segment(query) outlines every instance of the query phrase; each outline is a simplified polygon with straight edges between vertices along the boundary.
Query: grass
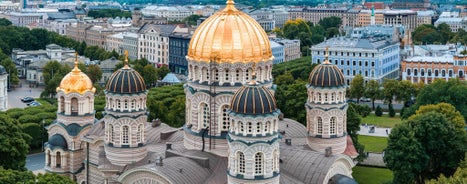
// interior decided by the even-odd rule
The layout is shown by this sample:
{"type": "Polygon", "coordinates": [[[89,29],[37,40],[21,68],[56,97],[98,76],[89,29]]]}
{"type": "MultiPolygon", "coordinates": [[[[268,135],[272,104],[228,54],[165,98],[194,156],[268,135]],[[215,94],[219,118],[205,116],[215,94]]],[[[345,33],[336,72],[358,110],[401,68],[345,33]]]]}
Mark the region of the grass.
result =
{"type": "Polygon", "coordinates": [[[377,116],[373,113],[372,113],[366,117],[362,118],[362,124],[364,124],[366,123],[370,125],[375,125],[379,127],[388,128],[393,128],[396,124],[400,124],[401,122],[400,116],[398,115],[397,115],[394,117],[389,117],[389,115],[388,114],[384,114],[380,117],[377,116]]]}
{"type": "Polygon", "coordinates": [[[369,167],[361,166],[357,166],[353,168],[353,172],[352,175],[356,181],[360,184],[378,184],[387,183],[392,180],[393,176],[393,172],[388,169],[382,168],[369,167]]]}
{"type": "Polygon", "coordinates": [[[359,143],[363,144],[365,147],[365,151],[376,153],[382,153],[385,148],[387,147],[387,138],[385,137],[379,137],[371,136],[359,135],[358,138],[359,143]]]}

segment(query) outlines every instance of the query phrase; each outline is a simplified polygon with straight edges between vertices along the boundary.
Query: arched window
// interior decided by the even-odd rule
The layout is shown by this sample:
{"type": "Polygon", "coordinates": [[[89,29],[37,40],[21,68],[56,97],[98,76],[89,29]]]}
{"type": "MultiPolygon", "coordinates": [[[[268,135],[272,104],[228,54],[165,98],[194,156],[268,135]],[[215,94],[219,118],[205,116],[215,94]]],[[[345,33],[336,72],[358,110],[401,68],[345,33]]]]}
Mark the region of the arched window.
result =
{"type": "Polygon", "coordinates": [[[327,102],[328,102],[328,94],[326,92],[324,95],[324,101],[327,102]]]}
{"type": "Polygon", "coordinates": [[[128,110],[128,100],[125,99],[124,102],[124,110],[128,110]]]}
{"type": "Polygon", "coordinates": [[[446,75],[446,71],[444,70],[442,70],[442,77],[445,77],[446,75]]]}
{"type": "Polygon", "coordinates": [[[131,102],[131,110],[135,110],[136,109],[135,105],[136,107],[136,101],[134,98],[131,102]]]}
{"type": "Polygon", "coordinates": [[[436,77],[438,77],[439,73],[438,70],[434,70],[435,76],[436,77]]]}
{"type": "Polygon", "coordinates": [[[409,75],[411,75],[411,70],[409,69],[407,69],[407,75],[411,76],[409,75]]]}
{"type": "Polygon", "coordinates": [[[336,99],[337,97],[336,101],[339,102],[340,102],[340,97],[342,94],[342,92],[339,92],[339,95],[337,95],[336,99]]]}
{"type": "Polygon", "coordinates": [[[121,109],[121,105],[120,100],[117,99],[116,102],[118,111],[119,110],[121,109]]]}
{"type": "Polygon", "coordinates": [[[114,141],[114,133],[113,126],[114,125],[110,124],[108,126],[108,141],[111,143],[115,142],[114,141]]]}
{"type": "Polygon", "coordinates": [[[336,133],[336,117],[331,117],[330,122],[330,135],[335,135],[336,133]]]}
{"type": "Polygon", "coordinates": [[[245,128],[243,122],[239,121],[238,123],[239,125],[240,133],[245,133],[245,128]]]}
{"type": "Polygon", "coordinates": [[[217,69],[213,70],[213,76],[215,80],[213,81],[219,81],[219,73],[217,69]]]}
{"type": "Polygon", "coordinates": [[[229,71],[227,68],[224,72],[225,76],[224,74],[225,78],[225,81],[223,82],[228,82],[229,80],[229,71]]]}
{"type": "Polygon", "coordinates": [[[459,78],[464,78],[464,72],[462,71],[457,72],[459,73],[458,76],[459,74],[459,78]]]}
{"type": "Polygon", "coordinates": [[[142,141],[142,125],[138,125],[137,130],[137,143],[141,143],[142,141]]]}
{"type": "Polygon", "coordinates": [[[270,121],[267,121],[264,125],[264,133],[269,133],[270,131],[269,132],[270,125],[270,121]]]}
{"type": "Polygon", "coordinates": [[[125,126],[122,127],[122,144],[129,144],[129,127],[125,125],[125,126]]]}
{"type": "Polygon", "coordinates": [[[421,72],[421,76],[424,76],[425,74],[425,70],[423,69],[422,68],[420,74],[421,72]]]}
{"type": "Polygon", "coordinates": [[[200,129],[207,128],[209,126],[210,122],[210,110],[208,105],[204,103],[202,103],[200,104],[199,121],[200,122],[199,127],[200,129]]]}
{"type": "Polygon", "coordinates": [[[60,111],[62,114],[65,110],[65,100],[63,96],[61,97],[60,98],[60,111]]]}
{"type": "Polygon", "coordinates": [[[248,134],[251,134],[252,132],[252,123],[250,122],[248,122],[248,134]]]}
{"type": "Polygon", "coordinates": [[[241,152],[237,152],[238,167],[237,169],[238,173],[243,174],[245,173],[245,157],[243,153],[241,152]]]}
{"type": "Polygon", "coordinates": [[[47,159],[47,166],[51,167],[50,166],[51,164],[51,153],[50,152],[52,151],[48,150],[47,151],[47,155],[46,153],[47,159]]]}
{"type": "Polygon", "coordinates": [[[77,115],[78,113],[78,99],[76,98],[72,98],[71,101],[71,114],[73,115],[77,115]]]}
{"type": "Polygon", "coordinates": [[[240,78],[241,72],[241,70],[240,69],[236,69],[236,75],[235,82],[241,82],[240,78]]]}
{"type": "Polygon", "coordinates": [[[255,154],[255,175],[262,175],[263,173],[263,163],[264,159],[263,158],[263,154],[259,152],[255,154]]]}
{"type": "Polygon", "coordinates": [[[453,76],[453,72],[454,71],[450,70],[448,71],[449,77],[452,77],[453,76]]]}
{"type": "Polygon", "coordinates": [[[418,76],[418,70],[416,69],[414,69],[414,76],[418,76]]]}
{"type": "Polygon", "coordinates": [[[321,102],[322,98],[321,97],[321,93],[317,93],[318,98],[318,102],[322,103],[321,102]]]}
{"type": "Polygon", "coordinates": [[[256,132],[258,135],[261,131],[261,122],[256,122],[256,132]]]}
{"type": "Polygon", "coordinates": [[[335,100],[335,93],[331,93],[331,102],[334,102],[335,100]]]}
{"type": "Polygon", "coordinates": [[[59,168],[61,167],[61,159],[62,161],[61,157],[61,154],[58,150],[56,153],[56,167],[59,168]]]}
{"type": "Polygon", "coordinates": [[[252,69],[250,68],[246,71],[245,76],[245,80],[248,81],[250,80],[251,72],[252,74],[252,69]]]}
{"type": "Polygon", "coordinates": [[[230,120],[229,116],[227,112],[229,107],[229,105],[224,105],[221,107],[222,113],[221,113],[222,115],[218,118],[220,118],[220,122],[222,122],[222,126],[220,127],[222,127],[221,131],[228,131],[230,126],[230,120]]]}
{"type": "Polygon", "coordinates": [[[323,122],[321,117],[317,117],[317,134],[322,134],[323,126],[323,122]]]}

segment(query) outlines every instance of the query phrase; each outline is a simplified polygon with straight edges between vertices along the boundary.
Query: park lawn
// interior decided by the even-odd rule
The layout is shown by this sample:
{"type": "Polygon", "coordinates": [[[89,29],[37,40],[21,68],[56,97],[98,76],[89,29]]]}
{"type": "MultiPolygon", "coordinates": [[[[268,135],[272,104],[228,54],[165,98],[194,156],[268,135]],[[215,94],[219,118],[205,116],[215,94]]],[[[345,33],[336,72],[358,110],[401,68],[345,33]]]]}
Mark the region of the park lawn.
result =
{"type": "Polygon", "coordinates": [[[378,184],[387,183],[393,179],[393,173],[389,169],[383,168],[370,167],[360,166],[355,166],[353,169],[352,177],[360,184],[378,184]]]}
{"type": "Polygon", "coordinates": [[[363,118],[362,119],[362,124],[376,125],[378,127],[389,128],[393,128],[396,124],[400,124],[401,122],[400,116],[398,115],[397,115],[394,117],[389,117],[389,115],[388,114],[384,114],[380,117],[377,116],[373,113],[371,113],[371,114],[363,118]]]}
{"type": "Polygon", "coordinates": [[[385,148],[387,147],[387,138],[385,137],[367,136],[363,135],[359,135],[358,138],[358,142],[364,145],[365,147],[365,151],[375,153],[382,153],[385,148]]]}

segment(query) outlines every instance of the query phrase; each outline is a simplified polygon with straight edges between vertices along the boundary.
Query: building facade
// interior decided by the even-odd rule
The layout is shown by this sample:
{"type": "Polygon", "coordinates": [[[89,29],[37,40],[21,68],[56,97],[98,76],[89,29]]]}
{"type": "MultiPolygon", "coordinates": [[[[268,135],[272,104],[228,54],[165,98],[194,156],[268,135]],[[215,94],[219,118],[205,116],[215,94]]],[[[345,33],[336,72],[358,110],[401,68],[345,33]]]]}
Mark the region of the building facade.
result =
{"type": "Polygon", "coordinates": [[[366,82],[370,80],[376,80],[381,83],[382,83],[385,78],[393,79],[397,79],[399,75],[400,53],[399,42],[392,39],[388,39],[385,35],[378,37],[356,38],[343,37],[331,38],[321,43],[311,47],[312,57],[312,63],[318,64],[323,62],[325,58],[325,48],[329,46],[329,61],[339,67],[344,75],[347,85],[349,85],[355,75],[359,74],[363,76],[366,82]]]}
{"type": "Polygon", "coordinates": [[[9,74],[4,67],[0,65],[0,111],[4,111],[8,109],[8,92],[7,92],[9,85],[8,76],[9,74]]]}
{"type": "Polygon", "coordinates": [[[270,40],[272,53],[274,57],[273,64],[277,64],[285,62],[284,61],[284,47],[283,45],[276,42],[272,40],[270,40]]]}
{"type": "Polygon", "coordinates": [[[189,45],[192,35],[193,34],[187,33],[174,33],[169,36],[169,67],[171,71],[175,73],[180,74],[188,75],[188,62],[186,58],[186,56],[188,52],[189,45]]]}
{"type": "Polygon", "coordinates": [[[408,58],[403,60],[401,64],[402,78],[403,80],[407,80],[413,83],[421,83],[428,84],[432,82],[437,79],[448,80],[455,78],[459,78],[461,80],[465,80],[465,71],[467,71],[467,57],[464,55],[454,55],[446,54],[441,56],[417,56],[408,58]]]}
{"type": "Polygon", "coordinates": [[[148,24],[144,24],[138,32],[138,46],[137,55],[138,59],[145,58],[150,62],[159,67],[163,65],[169,65],[169,35],[175,30],[176,26],[172,25],[164,25],[148,24]]]}

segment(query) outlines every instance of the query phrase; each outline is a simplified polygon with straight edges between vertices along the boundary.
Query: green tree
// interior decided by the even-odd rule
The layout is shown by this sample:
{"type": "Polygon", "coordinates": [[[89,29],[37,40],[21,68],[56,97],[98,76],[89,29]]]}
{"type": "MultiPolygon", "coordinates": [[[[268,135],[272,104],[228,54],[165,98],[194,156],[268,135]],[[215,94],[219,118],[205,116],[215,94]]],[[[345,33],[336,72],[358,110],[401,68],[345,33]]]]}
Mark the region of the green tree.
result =
{"type": "Polygon", "coordinates": [[[388,141],[388,146],[385,151],[384,160],[389,168],[394,172],[394,181],[402,183],[424,183],[425,180],[437,178],[442,174],[447,176],[451,176],[463,158],[467,148],[466,144],[467,140],[467,135],[464,126],[460,126],[464,121],[462,115],[451,105],[444,103],[420,107],[416,114],[412,116],[401,124],[396,126],[392,131],[388,141]]]}
{"type": "Polygon", "coordinates": [[[0,65],[4,66],[6,70],[7,73],[9,73],[8,77],[8,81],[12,83],[9,85],[14,85],[19,84],[19,80],[20,81],[17,74],[18,74],[16,67],[16,66],[13,61],[9,58],[4,58],[6,59],[1,60],[0,65]]]}
{"type": "Polygon", "coordinates": [[[46,131],[42,129],[42,128],[39,124],[35,123],[24,123],[26,124],[21,124],[22,131],[27,134],[32,138],[29,144],[30,147],[33,148],[40,148],[42,143],[42,139],[44,135],[45,132],[46,134],[46,131]]]}
{"type": "Polygon", "coordinates": [[[89,65],[84,73],[90,78],[93,84],[96,84],[102,77],[103,73],[99,65],[89,65]]]}
{"type": "Polygon", "coordinates": [[[329,17],[323,18],[317,23],[322,26],[324,30],[326,30],[333,27],[335,28],[339,28],[341,26],[342,22],[341,18],[336,16],[333,16],[329,17]]]}
{"type": "Polygon", "coordinates": [[[380,98],[381,94],[380,86],[377,80],[371,80],[365,85],[365,89],[364,96],[371,99],[372,105],[372,110],[376,109],[375,108],[375,100],[380,98]]]}
{"type": "Polygon", "coordinates": [[[295,79],[292,75],[291,72],[287,72],[284,74],[280,75],[276,77],[275,78],[274,83],[275,81],[275,84],[279,86],[286,85],[294,83],[295,79]]]}
{"type": "Polygon", "coordinates": [[[36,179],[35,178],[34,174],[30,171],[22,171],[9,169],[5,169],[1,167],[0,168],[0,183],[8,184],[25,183],[30,183],[27,181],[33,181],[36,179]]]}
{"type": "Polygon", "coordinates": [[[389,104],[392,104],[394,98],[398,92],[397,93],[398,87],[398,81],[394,79],[385,79],[383,83],[383,87],[384,87],[382,91],[383,98],[386,104],[387,102],[389,108],[389,104]]]}
{"type": "Polygon", "coordinates": [[[376,116],[381,117],[383,113],[382,110],[382,108],[378,105],[375,110],[375,114],[376,116]]]}
{"type": "Polygon", "coordinates": [[[192,14],[194,15],[191,15],[183,19],[182,22],[186,23],[192,26],[198,25],[197,24],[197,20],[203,16],[201,16],[196,14],[192,14]]]}
{"type": "Polygon", "coordinates": [[[0,135],[0,166],[6,169],[24,169],[26,158],[29,148],[28,143],[31,139],[31,137],[23,132],[21,128],[16,120],[12,119],[4,114],[0,114],[0,132],[2,132],[0,135]]]}
{"type": "Polygon", "coordinates": [[[350,104],[347,110],[347,132],[350,137],[351,137],[355,148],[359,154],[357,158],[358,161],[362,161],[365,157],[366,159],[366,155],[364,152],[364,145],[360,144],[358,140],[358,131],[360,130],[361,118],[355,110],[356,104],[350,103],[350,104]]]}
{"type": "Polygon", "coordinates": [[[177,127],[182,127],[185,122],[185,106],[186,100],[184,96],[177,96],[175,102],[172,103],[171,107],[170,105],[170,111],[168,115],[168,118],[173,122],[169,122],[172,126],[177,127]]]}
{"type": "Polygon", "coordinates": [[[12,22],[5,18],[0,18],[0,26],[8,26],[12,25],[12,22]]]}
{"type": "Polygon", "coordinates": [[[290,20],[286,21],[282,30],[283,36],[288,39],[299,39],[302,47],[301,52],[302,50],[302,55],[307,55],[308,51],[308,47],[312,45],[312,38],[311,40],[312,33],[309,26],[304,20],[300,19],[296,19],[294,20],[290,20]]]}
{"type": "Polygon", "coordinates": [[[427,182],[427,184],[462,184],[467,183],[467,152],[463,160],[460,165],[457,169],[455,173],[450,177],[445,177],[447,176],[442,175],[438,178],[436,180],[434,179],[427,182]]]}
{"type": "Polygon", "coordinates": [[[416,89],[414,84],[407,80],[402,80],[404,81],[398,81],[397,88],[395,95],[397,101],[406,102],[412,100],[416,93],[416,89]]]}
{"type": "Polygon", "coordinates": [[[389,109],[388,108],[389,112],[389,116],[391,117],[394,117],[396,113],[394,109],[392,104],[390,104],[388,105],[389,109]]]}
{"type": "Polygon", "coordinates": [[[164,65],[156,69],[158,79],[161,80],[169,73],[170,73],[170,68],[169,70],[168,66],[164,65]]]}
{"type": "Polygon", "coordinates": [[[359,103],[361,97],[363,97],[365,90],[364,83],[364,79],[362,75],[358,74],[353,79],[350,84],[350,91],[349,95],[351,98],[355,98],[357,99],[357,103],[359,103]]]}
{"type": "Polygon", "coordinates": [[[36,177],[36,179],[35,183],[38,184],[76,184],[76,182],[75,182],[68,177],[53,173],[47,173],[43,174],[39,173],[36,177]]]}
{"type": "Polygon", "coordinates": [[[157,78],[157,71],[155,67],[151,64],[147,64],[149,65],[144,66],[143,70],[141,74],[145,81],[146,85],[148,85],[152,86],[153,83],[156,82],[157,78]]]}
{"type": "Polygon", "coordinates": [[[65,75],[71,71],[71,70],[68,66],[64,65],[65,66],[61,65],[58,61],[50,61],[44,66],[43,71],[43,76],[45,85],[45,89],[41,94],[42,97],[54,97],[56,93],[56,89],[59,85],[62,79],[65,75]]]}
{"type": "Polygon", "coordinates": [[[448,41],[452,39],[453,35],[453,34],[449,25],[445,23],[440,23],[436,28],[436,29],[441,37],[440,38],[439,42],[443,43],[441,44],[446,44],[448,41]]]}
{"type": "Polygon", "coordinates": [[[278,86],[276,93],[276,100],[278,108],[283,112],[285,117],[293,117],[293,119],[305,125],[306,125],[306,109],[304,108],[304,104],[307,99],[307,95],[306,82],[301,80],[297,80],[293,83],[288,85],[284,85],[278,86]]]}

